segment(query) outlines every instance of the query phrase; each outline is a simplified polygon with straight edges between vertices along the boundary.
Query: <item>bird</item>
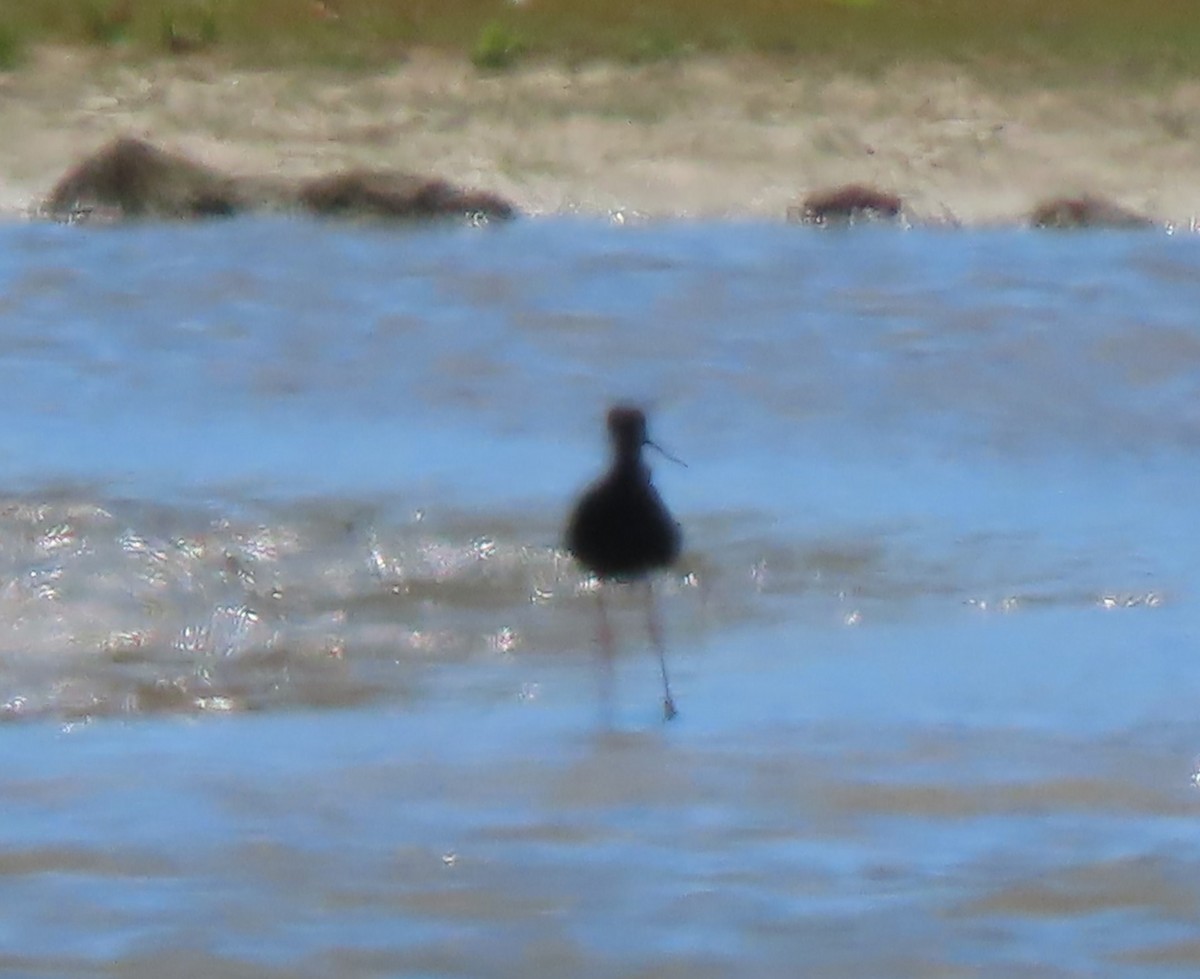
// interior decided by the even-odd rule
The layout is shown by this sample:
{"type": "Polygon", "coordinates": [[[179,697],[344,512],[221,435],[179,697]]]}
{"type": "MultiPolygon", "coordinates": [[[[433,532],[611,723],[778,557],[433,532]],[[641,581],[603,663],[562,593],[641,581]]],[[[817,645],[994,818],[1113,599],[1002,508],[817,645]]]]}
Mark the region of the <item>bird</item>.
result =
{"type": "Polygon", "coordinates": [[[675,717],[677,712],[670,688],[661,629],[658,622],[649,575],[673,565],[682,549],[682,532],[651,481],[650,471],[642,457],[643,446],[653,447],[669,459],[680,462],[648,438],[645,413],[631,405],[616,405],[608,410],[606,424],[612,448],[612,462],[607,472],[585,490],[571,512],[566,529],[566,548],[579,564],[601,581],[597,592],[600,616],[599,636],[607,675],[612,676],[613,645],[604,600],[604,582],[644,580],[649,632],[658,657],[663,683],[663,708],[666,721],[675,717]]]}

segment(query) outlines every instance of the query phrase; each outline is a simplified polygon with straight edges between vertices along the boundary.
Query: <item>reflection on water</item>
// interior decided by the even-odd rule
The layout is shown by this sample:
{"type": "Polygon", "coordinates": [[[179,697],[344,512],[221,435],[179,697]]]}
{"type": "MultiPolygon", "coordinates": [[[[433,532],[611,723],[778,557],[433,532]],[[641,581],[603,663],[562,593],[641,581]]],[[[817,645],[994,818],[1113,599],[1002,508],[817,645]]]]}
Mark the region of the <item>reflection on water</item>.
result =
{"type": "Polygon", "coordinates": [[[746,225],[675,224],[620,229],[564,220],[401,234],[279,221],[117,229],[7,228],[0,272],[3,497],[0,501],[0,716],[9,762],[0,776],[0,876],[11,899],[0,932],[0,971],[41,975],[795,975],[1134,975],[1194,970],[1196,759],[1199,753],[1194,460],[1200,423],[1200,254],[1194,241],[1153,235],[814,231],[746,225]],[[654,479],[686,527],[687,554],[659,589],[681,718],[663,727],[638,596],[615,596],[620,653],[613,724],[602,722],[590,585],[560,550],[568,501],[602,464],[601,415],[617,397],[647,403],[656,432],[690,467],[658,466],[654,479]]]}

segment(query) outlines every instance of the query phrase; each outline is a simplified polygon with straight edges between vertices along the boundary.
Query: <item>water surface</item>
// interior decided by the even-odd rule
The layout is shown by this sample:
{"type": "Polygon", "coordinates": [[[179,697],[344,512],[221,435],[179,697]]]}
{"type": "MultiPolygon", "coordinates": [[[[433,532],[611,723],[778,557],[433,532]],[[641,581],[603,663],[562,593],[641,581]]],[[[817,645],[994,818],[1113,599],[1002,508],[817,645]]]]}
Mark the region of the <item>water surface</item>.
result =
{"type": "Polygon", "coordinates": [[[15,975],[575,975],[1191,975],[1199,963],[1195,769],[1200,750],[1195,456],[1200,443],[1200,244],[1191,236],[870,230],[840,234],[752,224],[676,222],[633,227],[558,219],[405,233],[280,220],[100,229],[12,226],[0,231],[0,472],[1,714],[8,762],[0,774],[0,969],[15,975]],[[664,726],[639,593],[617,594],[618,681],[611,713],[598,702],[593,586],[558,548],[569,500],[604,464],[602,413],[617,398],[648,406],[654,435],[689,467],[654,458],[655,479],[686,530],[681,567],[657,583],[681,717],[664,726]]]}

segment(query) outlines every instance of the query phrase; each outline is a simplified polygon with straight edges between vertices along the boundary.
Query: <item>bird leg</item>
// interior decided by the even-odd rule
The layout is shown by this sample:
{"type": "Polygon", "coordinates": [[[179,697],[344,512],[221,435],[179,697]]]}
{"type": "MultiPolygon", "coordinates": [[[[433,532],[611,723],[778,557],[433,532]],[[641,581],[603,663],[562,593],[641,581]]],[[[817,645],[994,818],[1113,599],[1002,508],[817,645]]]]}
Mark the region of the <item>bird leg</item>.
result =
{"type": "Polygon", "coordinates": [[[613,711],[614,667],[615,654],[613,633],[610,626],[605,598],[605,587],[602,582],[596,590],[598,615],[597,639],[600,650],[601,684],[601,704],[605,722],[611,724],[613,711]]]}
{"type": "Polygon", "coordinates": [[[657,654],[662,678],[664,695],[663,702],[664,720],[669,721],[677,715],[675,704],[671,693],[665,656],[665,646],[651,582],[648,578],[645,582],[645,594],[648,622],[648,629],[651,641],[657,654]]]}

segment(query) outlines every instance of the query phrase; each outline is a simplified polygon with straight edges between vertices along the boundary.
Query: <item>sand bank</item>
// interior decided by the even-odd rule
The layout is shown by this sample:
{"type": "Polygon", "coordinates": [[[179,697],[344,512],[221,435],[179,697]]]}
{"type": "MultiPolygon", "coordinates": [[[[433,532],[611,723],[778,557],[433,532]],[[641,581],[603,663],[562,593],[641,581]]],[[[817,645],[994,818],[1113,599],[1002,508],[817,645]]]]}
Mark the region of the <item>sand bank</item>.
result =
{"type": "Polygon", "coordinates": [[[1102,80],[1087,84],[984,83],[946,66],[900,66],[872,80],[750,58],[693,59],[647,66],[527,66],[505,74],[484,75],[463,61],[430,53],[415,54],[386,72],[365,75],[304,68],[263,71],[236,69],[202,58],[127,65],[102,52],[53,49],[41,51],[30,65],[0,79],[0,123],[8,136],[0,150],[0,208],[15,214],[36,205],[68,166],[116,135],[137,135],[226,170],[300,177],[358,165],[427,173],[509,197],[527,212],[778,219],[808,191],[852,180],[896,191],[914,218],[979,223],[1011,220],[1027,213],[1038,199],[1058,194],[1095,193],[1177,225],[1194,226],[1200,204],[1200,81],[1184,82],[1155,92],[1129,91],[1102,80]]]}

